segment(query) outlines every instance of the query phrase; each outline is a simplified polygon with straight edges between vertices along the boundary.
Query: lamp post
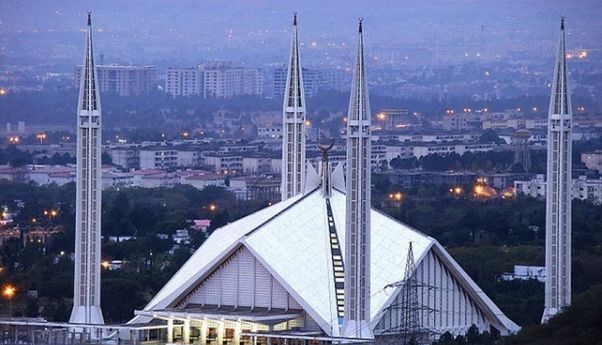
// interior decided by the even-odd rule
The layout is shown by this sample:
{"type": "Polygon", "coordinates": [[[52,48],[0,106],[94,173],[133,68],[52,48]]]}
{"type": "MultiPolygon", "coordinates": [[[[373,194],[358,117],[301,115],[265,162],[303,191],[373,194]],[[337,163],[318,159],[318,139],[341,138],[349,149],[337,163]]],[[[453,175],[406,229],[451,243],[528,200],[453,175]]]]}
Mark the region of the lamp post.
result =
{"type": "Polygon", "coordinates": [[[15,287],[12,285],[8,284],[3,287],[2,292],[3,297],[5,297],[9,302],[9,315],[12,316],[12,300],[15,296],[17,291],[15,287]]]}

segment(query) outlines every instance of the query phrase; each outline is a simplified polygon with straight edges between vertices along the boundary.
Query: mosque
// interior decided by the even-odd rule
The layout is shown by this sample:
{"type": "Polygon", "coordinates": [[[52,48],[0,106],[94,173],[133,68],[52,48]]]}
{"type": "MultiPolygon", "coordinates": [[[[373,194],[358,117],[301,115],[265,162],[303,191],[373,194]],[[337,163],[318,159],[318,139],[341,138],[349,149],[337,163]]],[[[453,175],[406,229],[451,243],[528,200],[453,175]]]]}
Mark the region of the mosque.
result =
{"type": "Polygon", "coordinates": [[[305,101],[295,15],[283,112],[283,138],[282,201],[245,217],[216,230],[146,306],[130,321],[129,325],[167,324],[166,342],[213,344],[259,344],[404,343],[411,336],[416,343],[429,344],[443,333],[464,334],[473,324],[480,330],[506,335],[520,328],[501,311],[436,240],[371,207],[370,192],[370,112],[364,62],[362,24],[360,20],[358,42],[347,125],[347,163],[331,167],[327,152],[332,145],[318,144],[324,155],[317,169],[305,161],[305,101]]]}

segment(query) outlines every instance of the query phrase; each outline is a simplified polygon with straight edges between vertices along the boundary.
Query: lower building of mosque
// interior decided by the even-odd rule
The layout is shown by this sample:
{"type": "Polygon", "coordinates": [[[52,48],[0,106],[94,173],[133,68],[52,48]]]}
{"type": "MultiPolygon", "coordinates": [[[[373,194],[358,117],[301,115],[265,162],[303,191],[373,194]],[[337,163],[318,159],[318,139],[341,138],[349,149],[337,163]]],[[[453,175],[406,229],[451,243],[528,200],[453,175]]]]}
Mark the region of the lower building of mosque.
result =
{"type": "MultiPolygon", "coordinates": [[[[343,319],[344,291],[340,286],[344,281],[346,199],[342,166],[338,166],[330,175],[331,182],[309,167],[306,192],[263,209],[216,230],[148,304],[129,324],[134,325],[162,322],[167,323],[167,342],[223,344],[311,343],[335,343],[354,340],[342,337],[341,328],[343,319]],[[332,192],[328,193],[319,185],[332,184],[332,192]]],[[[411,332],[424,343],[430,343],[444,333],[463,334],[474,324],[480,331],[494,332],[504,335],[517,331],[519,327],[504,315],[436,240],[372,208],[371,212],[370,323],[376,344],[411,332]],[[414,301],[408,301],[410,288],[414,293],[414,301]],[[407,285],[409,276],[418,284],[407,285]],[[409,318],[416,324],[410,325],[409,318]]]]}

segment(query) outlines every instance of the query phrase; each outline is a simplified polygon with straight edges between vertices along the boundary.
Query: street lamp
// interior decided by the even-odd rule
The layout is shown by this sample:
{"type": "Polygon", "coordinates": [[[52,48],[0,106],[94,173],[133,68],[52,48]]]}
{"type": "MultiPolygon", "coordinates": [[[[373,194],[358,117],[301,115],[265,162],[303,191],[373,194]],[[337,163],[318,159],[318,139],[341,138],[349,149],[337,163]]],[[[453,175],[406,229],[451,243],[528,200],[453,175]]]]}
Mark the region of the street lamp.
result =
{"type": "Polygon", "coordinates": [[[400,202],[402,200],[403,196],[404,195],[400,192],[395,192],[397,193],[393,193],[389,194],[389,198],[391,201],[400,202]]]}
{"type": "Polygon", "coordinates": [[[456,187],[450,188],[449,191],[454,197],[458,197],[461,193],[462,195],[463,189],[461,187],[457,186],[456,187]]]}
{"type": "Polygon", "coordinates": [[[3,297],[9,300],[9,315],[12,316],[12,300],[15,296],[17,291],[15,287],[10,284],[8,284],[3,287],[2,292],[3,297]]]}
{"type": "Polygon", "coordinates": [[[47,137],[48,136],[44,133],[38,133],[36,136],[36,138],[41,142],[39,143],[43,143],[43,142],[47,137]]]}

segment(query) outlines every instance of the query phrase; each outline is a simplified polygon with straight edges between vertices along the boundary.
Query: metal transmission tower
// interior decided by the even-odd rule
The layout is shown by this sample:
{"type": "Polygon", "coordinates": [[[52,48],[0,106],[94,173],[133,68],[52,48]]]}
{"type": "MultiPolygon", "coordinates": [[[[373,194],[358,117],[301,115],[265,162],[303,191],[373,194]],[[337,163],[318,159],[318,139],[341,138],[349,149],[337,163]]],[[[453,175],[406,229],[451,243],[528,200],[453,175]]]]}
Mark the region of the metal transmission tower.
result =
{"type": "Polygon", "coordinates": [[[571,186],[572,182],[571,145],[572,110],[570,92],[568,88],[568,73],[566,63],[565,34],[564,18],[562,18],[559,45],[556,60],[548,118],[548,141],[546,187],[546,259],[545,307],[541,322],[545,322],[571,303],[571,201],[572,197],[571,186]]]}
{"type": "Polygon", "coordinates": [[[418,287],[417,277],[415,273],[415,263],[412,244],[410,241],[406,264],[404,282],[405,286],[401,293],[403,294],[402,300],[404,303],[402,306],[402,317],[401,336],[402,344],[406,344],[412,341],[417,341],[420,333],[420,313],[418,299],[418,287]]]}
{"type": "Polygon", "coordinates": [[[388,308],[393,314],[398,315],[400,321],[399,326],[389,329],[383,333],[383,337],[387,343],[403,345],[410,344],[430,344],[434,339],[435,332],[426,327],[423,327],[421,322],[425,313],[430,314],[436,311],[427,305],[422,304],[419,300],[419,295],[429,291],[435,288],[418,279],[417,275],[412,242],[410,242],[406,262],[405,274],[403,280],[389,285],[386,287],[401,287],[401,291],[395,301],[388,308]]]}

